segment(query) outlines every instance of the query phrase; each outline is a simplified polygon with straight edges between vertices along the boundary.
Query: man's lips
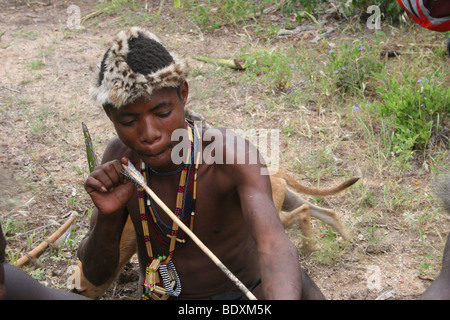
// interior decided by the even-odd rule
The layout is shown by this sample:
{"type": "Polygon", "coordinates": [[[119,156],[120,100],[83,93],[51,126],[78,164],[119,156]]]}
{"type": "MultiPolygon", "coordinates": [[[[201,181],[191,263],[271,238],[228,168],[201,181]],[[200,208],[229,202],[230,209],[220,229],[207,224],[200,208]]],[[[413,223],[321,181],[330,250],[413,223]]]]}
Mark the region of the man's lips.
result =
{"type": "Polygon", "coordinates": [[[171,149],[167,148],[166,149],[160,152],[156,153],[143,154],[143,156],[149,159],[153,160],[157,160],[163,157],[163,156],[171,149]]]}

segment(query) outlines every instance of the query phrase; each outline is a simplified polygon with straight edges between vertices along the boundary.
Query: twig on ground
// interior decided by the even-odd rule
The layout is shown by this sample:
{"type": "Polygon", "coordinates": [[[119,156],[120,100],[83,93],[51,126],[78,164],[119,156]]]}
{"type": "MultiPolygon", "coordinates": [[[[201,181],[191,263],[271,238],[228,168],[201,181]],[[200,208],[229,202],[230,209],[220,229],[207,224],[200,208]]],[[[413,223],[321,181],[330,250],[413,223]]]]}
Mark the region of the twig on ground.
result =
{"type": "Polygon", "coordinates": [[[24,265],[28,263],[31,259],[36,258],[47,248],[61,237],[72,224],[75,220],[77,216],[73,213],[72,216],[56,231],[49,237],[45,240],[38,246],[27,253],[19,259],[17,261],[15,265],[20,268],[24,265]]]}
{"type": "Polygon", "coordinates": [[[234,59],[223,59],[219,58],[203,57],[197,57],[199,56],[193,58],[197,60],[208,63],[214,64],[231,68],[237,70],[242,70],[246,69],[243,66],[238,60],[234,59]]]}

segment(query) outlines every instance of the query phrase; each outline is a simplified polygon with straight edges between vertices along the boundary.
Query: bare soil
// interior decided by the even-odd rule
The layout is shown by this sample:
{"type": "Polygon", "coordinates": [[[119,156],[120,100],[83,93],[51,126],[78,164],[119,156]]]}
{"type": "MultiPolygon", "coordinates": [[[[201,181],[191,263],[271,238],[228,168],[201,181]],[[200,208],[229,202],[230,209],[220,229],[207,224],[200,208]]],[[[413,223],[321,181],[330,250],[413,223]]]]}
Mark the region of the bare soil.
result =
{"type": "MultiPolygon", "coordinates": [[[[449,217],[442,213],[432,188],[433,173],[419,166],[401,176],[392,173],[387,165],[367,157],[369,145],[349,122],[345,114],[341,115],[332,108],[319,110],[314,102],[300,106],[281,105],[275,110],[269,110],[263,87],[236,81],[236,71],[211,67],[192,58],[198,55],[231,57],[243,47],[280,49],[292,46],[300,50],[314,48],[318,53],[328,49],[320,42],[310,42],[318,33],[302,33],[302,43],[298,37],[288,37],[268,43],[237,28],[224,27],[212,32],[201,32],[196,26],[168,8],[162,12],[159,24],[153,29],[150,23],[142,24],[158,34],[167,46],[188,59],[192,69],[198,71],[190,79],[191,94],[189,107],[203,115],[211,125],[233,128],[282,128],[293,122],[299,130],[281,138],[281,167],[306,184],[316,185],[317,181],[301,170],[304,160],[320,152],[333,141],[333,163],[343,171],[341,176],[330,175],[320,181],[321,185],[332,185],[342,181],[342,175],[362,175],[358,184],[341,194],[323,200],[322,206],[335,208],[352,234],[352,240],[347,242],[314,219],[313,226],[317,236],[319,250],[309,257],[302,255],[300,262],[329,299],[361,300],[366,299],[417,299],[439,271],[441,254],[450,226],[449,217]],[[418,222],[419,217],[428,218],[418,222]]],[[[101,108],[89,100],[88,91],[109,39],[125,26],[118,15],[101,15],[85,21],[83,30],[72,30],[67,27],[69,4],[78,5],[82,17],[96,10],[91,1],[0,1],[0,166],[1,190],[0,217],[4,230],[7,221],[20,223],[18,228],[7,233],[9,260],[30,250],[29,237],[33,230],[40,237],[32,240],[34,246],[50,234],[74,211],[79,215],[74,228],[74,245],[58,250],[47,250],[40,258],[40,268],[29,264],[23,269],[34,275],[41,269],[38,279],[45,285],[65,290],[69,267],[76,264],[76,244],[87,232],[92,204],[82,188],[88,172],[81,122],[87,123],[99,156],[115,132],[101,108]]],[[[133,259],[110,290],[103,299],[137,299],[137,261],[133,259]]],[[[300,250],[301,238],[296,227],[286,231],[300,250]]],[[[339,42],[339,31],[329,35],[339,42]]],[[[440,44],[431,36],[430,43],[440,44]]],[[[297,79],[297,87],[302,87],[302,81],[297,79]]],[[[344,26],[331,19],[340,29],[344,26]]]]}

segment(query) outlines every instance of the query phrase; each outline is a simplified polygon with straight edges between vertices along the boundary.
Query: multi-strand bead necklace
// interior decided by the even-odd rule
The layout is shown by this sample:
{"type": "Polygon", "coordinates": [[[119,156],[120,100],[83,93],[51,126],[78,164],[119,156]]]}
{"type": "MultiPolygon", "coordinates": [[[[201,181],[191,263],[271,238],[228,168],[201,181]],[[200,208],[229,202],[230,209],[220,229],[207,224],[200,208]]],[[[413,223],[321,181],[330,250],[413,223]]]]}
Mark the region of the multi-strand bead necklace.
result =
{"type": "MultiPolygon", "coordinates": [[[[172,226],[168,225],[162,220],[157,211],[154,203],[150,196],[145,193],[142,187],[138,187],[138,197],[141,221],[147,253],[151,261],[146,268],[146,275],[142,284],[143,290],[142,298],[161,300],[167,299],[171,296],[178,296],[181,291],[181,283],[172,260],[175,248],[177,243],[186,243],[185,234],[179,235],[178,225],[173,221],[172,226]],[[154,256],[150,238],[150,230],[152,230],[160,242],[168,246],[168,256],[154,256]]],[[[193,230],[195,211],[197,180],[198,169],[201,151],[199,143],[200,137],[197,127],[192,123],[186,121],[186,125],[189,137],[189,147],[187,150],[186,160],[184,164],[175,171],[167,172],[158,172],[147,166],[141,160],[140,170],[145,179],[148,186],[150,187],[150,178],[151,174],[162,175],[171,175],[181,172],[180,180],[177,192],[175,215],[193,230]]]]}

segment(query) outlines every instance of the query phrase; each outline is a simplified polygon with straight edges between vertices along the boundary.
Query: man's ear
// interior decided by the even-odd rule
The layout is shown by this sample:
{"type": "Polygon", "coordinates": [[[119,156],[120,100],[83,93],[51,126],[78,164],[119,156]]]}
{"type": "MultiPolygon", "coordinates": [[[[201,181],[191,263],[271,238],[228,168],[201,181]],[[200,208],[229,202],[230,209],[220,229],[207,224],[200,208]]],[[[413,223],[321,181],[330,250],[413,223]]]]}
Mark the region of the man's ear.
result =
{"type": "Polygon", "coordinates": [[[189,94],[189,86],[187,82],[188,81],[184,81],[180,88],[180,94],[183,105],[184,106],[186,105],[189,94]]]}

